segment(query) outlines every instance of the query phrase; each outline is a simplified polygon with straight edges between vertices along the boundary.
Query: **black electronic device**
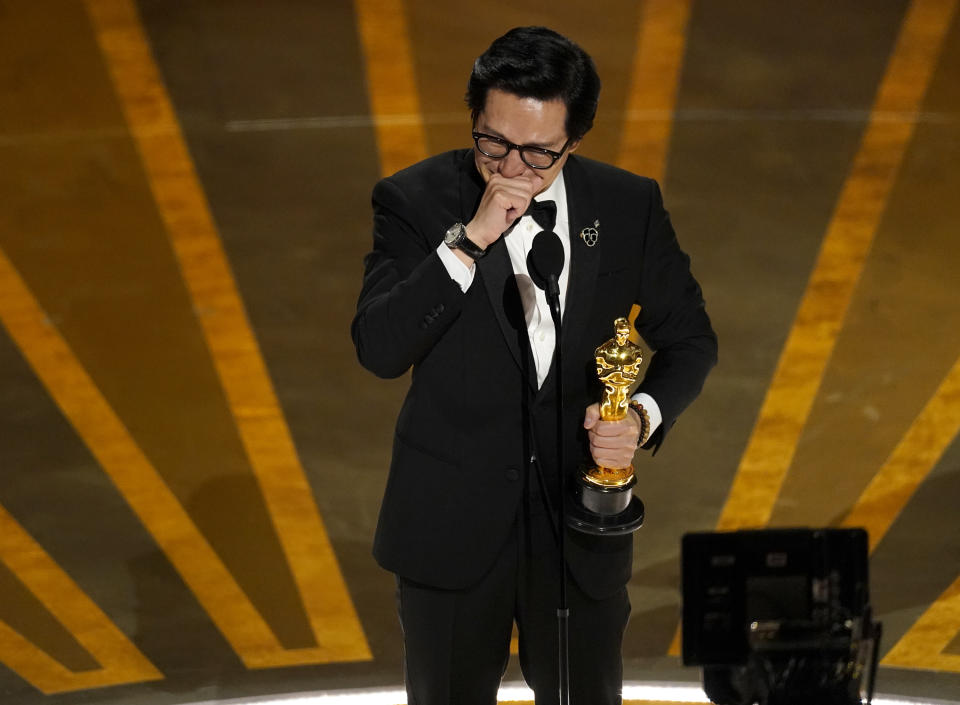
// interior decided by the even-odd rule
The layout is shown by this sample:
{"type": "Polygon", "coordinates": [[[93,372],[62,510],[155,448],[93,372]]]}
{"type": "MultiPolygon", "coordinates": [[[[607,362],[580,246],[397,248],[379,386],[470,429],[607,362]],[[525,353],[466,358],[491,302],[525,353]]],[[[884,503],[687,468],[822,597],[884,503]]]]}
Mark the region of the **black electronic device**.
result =
{"type": "Polygon", "coordinates": [[[854,705],[871,700],[881,626],[873,620],[869,602],[867,533],[862,529],[771,529],[688,534],[683,537],[683,664],[702,667],[706,696],[719,705],[854,705]]]}

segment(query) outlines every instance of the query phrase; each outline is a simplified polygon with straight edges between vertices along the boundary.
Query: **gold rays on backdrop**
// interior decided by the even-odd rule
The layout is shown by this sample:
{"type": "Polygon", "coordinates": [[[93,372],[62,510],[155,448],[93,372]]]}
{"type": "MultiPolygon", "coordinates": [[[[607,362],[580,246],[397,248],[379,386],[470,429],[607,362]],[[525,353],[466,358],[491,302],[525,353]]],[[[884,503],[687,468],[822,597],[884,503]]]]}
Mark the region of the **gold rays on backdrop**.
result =
{"type": "MultiPolygon", "coordinates": [[[[177,491],[168,466],[155,464],[100,388],[66,338],[60,334],[12,260],[0,251],[0,320],[54,401],[242,661],[250,668],[371,659],[370,651],[272,387],[174,113],[131,0],[87,0],[85,7],[150,189],[163,230],[170,243],[255,482],[292,577],[294,594],[306,617],[305,636],[278,638],[277,624],[264,617],[265,602],[255,602],[236,578],[237,564],[228,564],[208,539],[177,491]]],[[[1,513],[4,529],[0,555],[17,580],[30,590],[99,667],[75,673],[31,644],[25,636],[0,623],[0,659],[43,692],[49,693],[163,677],[9,515],[1,513]]],[[[100,132],[113,140],[124,132],[108,129],[100,132]]],[[[292,608],[284,621],[295,622],[297,609],[292,608]]],[[[142,377],[157,373],[147,367],[136,373],[142,377]]],[[[244,559],[255,567],[258,557],[248,553],[244,559]]],[[[145,238],[152,228],[143,226],[140,236],[145,238]]]]}
{"type": "Polygon", "coordinates": [[[914,131],[916,119],[956,5],[953,0],[916,0],[910,7],[876,97],[871,117],[841,193],[796,317],[717,526],[721,530],[762,527],[767,524],[821,382],[886,205],[889,194],[914,131]],[[905,116],[900,119],[889,119],[889,115],[905,116]]]}
{"type": "Polygon", "coordinates": [[[248,665],[255,667],[370,659],[370,652],[339,569],[261,355],[182,135],[131,0],[87,0],[87,7],[162,218],[199,317],[201,326],[245,449],[299,589],[317,646],[290,650],[279,643],[268,626],[226,573],[200,576],[196,572],[219,563],[214,556],[177,553],[176,548],[190,542],[199,551],[204,543],[198,535],[190,541],[167,536],[167,522],[144,522],[162,545],[169,538],[167,551],[223,633],[248,665]]]}

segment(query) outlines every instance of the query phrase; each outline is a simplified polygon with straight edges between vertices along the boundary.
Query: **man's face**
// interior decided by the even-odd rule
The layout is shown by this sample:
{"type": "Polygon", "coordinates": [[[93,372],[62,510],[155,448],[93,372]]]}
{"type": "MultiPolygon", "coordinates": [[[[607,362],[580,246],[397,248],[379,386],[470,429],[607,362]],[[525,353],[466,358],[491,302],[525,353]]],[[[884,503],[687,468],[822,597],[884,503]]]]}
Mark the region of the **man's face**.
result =
{"type": "MultiPolygon", "coordinates": [[[[533,98],[524,98],[492,88],[487,94],[484,109],[478,116],[474,127],[476,131],[500,138],[517,145],[539,147],[559,152],[567,140],[565,124],[567,108],[561,99],[543,101],[533,98]]],[[[475,164],[486,183],[495,172],[506,178],[524,177],[535,180],[537,184],[535,193],[539,193],[548,188],[562,169],[569,154],[575,150],[580,141],[571,142],[557,162],[547,169],[535,169],[527,165],[521,158],[518,150],[513,149],[504,157],[498,159],[489,157],[474,148],[475,164]]]]}

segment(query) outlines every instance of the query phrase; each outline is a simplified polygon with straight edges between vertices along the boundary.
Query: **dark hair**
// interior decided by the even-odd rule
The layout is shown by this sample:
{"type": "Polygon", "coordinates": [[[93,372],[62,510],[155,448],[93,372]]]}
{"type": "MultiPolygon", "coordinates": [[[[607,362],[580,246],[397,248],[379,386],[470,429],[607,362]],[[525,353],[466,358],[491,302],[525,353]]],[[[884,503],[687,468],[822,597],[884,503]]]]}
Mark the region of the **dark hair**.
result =
{"type": "Polygon", "coordinates": [[[487,94],[490,89],[498,89],[523,98],[534,98],[542,101],[561,99],[567,108],[565,128],[568,138],[578,140],[592,127],[597,108],[601,82],[591,57],[575,43],[554,31],[544,27],[519,27],[512,29],[494,41],[484,53],[476,59],[469,81],[465,98],[474,123],[485,106],[487,94]]]}

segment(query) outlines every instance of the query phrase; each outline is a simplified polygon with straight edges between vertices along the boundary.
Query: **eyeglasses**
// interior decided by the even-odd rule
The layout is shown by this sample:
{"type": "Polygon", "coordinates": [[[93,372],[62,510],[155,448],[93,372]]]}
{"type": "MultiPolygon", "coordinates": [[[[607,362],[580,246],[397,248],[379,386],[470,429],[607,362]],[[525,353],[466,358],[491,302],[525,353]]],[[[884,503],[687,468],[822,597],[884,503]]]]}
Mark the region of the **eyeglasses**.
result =
{"type": "Polygon", "coordinates": [[[528,166],[534,169],[547,169],[553,166],[562,155],[569,145],[571,140],[567,140],[559,152],[528,145],[518,145],[497,137],[474,131],[472,135],[478,149],[483,155],[495,159],[501,159],[507,156],[511,150],[517,149],[522,161],[528,166]]]}

